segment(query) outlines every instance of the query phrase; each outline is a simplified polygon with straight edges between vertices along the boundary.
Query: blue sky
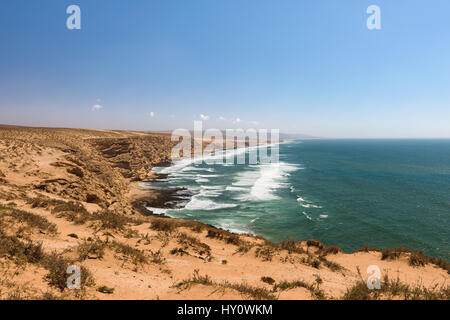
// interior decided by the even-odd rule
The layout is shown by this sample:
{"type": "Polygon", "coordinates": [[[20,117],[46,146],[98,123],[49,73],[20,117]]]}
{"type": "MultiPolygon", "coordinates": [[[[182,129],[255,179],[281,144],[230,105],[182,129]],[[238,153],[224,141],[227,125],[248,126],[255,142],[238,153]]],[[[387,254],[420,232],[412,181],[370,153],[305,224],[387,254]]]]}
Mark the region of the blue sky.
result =
{"type": "Polygon", "coordinates": [[[450,2],[446,0],[381,0],[311,1],[289,0],[132,0],[70,0],[2,0],[0,7],[0,123],[43,126],[150,130],[191,128],[200,115],[208,116],[205,127],[233,128],[237,127],[278,128],[286,132],[298,132],[325,137],[450,137],[450,2]],[[72,4],[80,5],[82,15],[82,30],[66,29],[66,8],[72,4]],[[367,30],[367,7],[373,3],[381,8],[381,30],[367,30]],[[96,104],[104,108],[93,109],[96,104]]]}

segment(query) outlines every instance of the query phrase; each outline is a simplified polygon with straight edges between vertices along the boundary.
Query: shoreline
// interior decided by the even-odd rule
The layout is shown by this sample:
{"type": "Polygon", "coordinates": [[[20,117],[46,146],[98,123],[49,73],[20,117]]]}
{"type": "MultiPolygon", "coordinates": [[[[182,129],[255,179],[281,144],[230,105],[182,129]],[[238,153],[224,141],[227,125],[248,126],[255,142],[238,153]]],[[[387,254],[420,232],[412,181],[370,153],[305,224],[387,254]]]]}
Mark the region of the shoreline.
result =
{"type": "MultiPolygon", "coordinates": [[[[175,208],[172,206],[166,206],[165,203],[169,202],[180,201],[176,195],[176,191],[183,190],[182,188],[170,189],[156,189],[146,188],[138,184],[143,183],[148,183],[155,182],[155,179],[159,179],[163,176],[167,176],[167,174],[154,173],[152,170],[152,177],[144,181],[138,181],[130,183],[130,187],[134,196],[131,198],[133,206],[143,215],[185,221],[193,221],[215,229],[224,231],[238,236],[241,235],[272,243],[276,245],[282,243],[283,241],[274,242],[266,239],[263,235],[241,232],[237,232],[201,222],[195,219],[185,219],[168,216],[165,212],[159,213],[154,213],[146,207],[168,210],[175,208]]],[[[365,241],[359,248],[352,251],[344,251],[339,244],[335,243],[326,246],[320,239],[309,239],[294,240],[299,243],[313,242],[318,243],[318,247],[325,247],[329,246],[337,248],[345,254],[354,254],[361,251],[368,252],[375,252],[392,251],[400,253],[418,254],[423,255],[426,259],[435,261],[439,264],[447,265],[445,269],[450,275],[450,262],[444,259],[423,254],[422,250],[418,249],[412,249],[403,245],[398,247],[388,247],[382,248],[372,247],[365,241]]],[[[285,239],[291,239],[288,235],[285,239]]],[[[171,167],[170,165],[164,167],[171,167]]]]}
{"type": "Polygon", "coordinates": [[[149,190],[138,184],[162,177],[150,171],[160,163],[168,163],[171,149],[170,135],[66,129],[21,128],[0,128],[0,242],[0,272],[8,277],[9,289],[0,293],[0,299],[7,298],[20,291],[22,299],[40,299],[44,297],[56,299],[255,299],[402,299],[417,298],[450,299],[447,288],[449,263],[404,250],[383,250],[367,247],[354,253],[344,253],[339,247],[323,245],[319,240],[271,242],[258,235],[238,234],[197,221],[152,214],[144,207],[148,203],[162,208],[175,199],[177,190],[149,190]],[[79,265],[93,282],[84,284],[80,292],[65,289],[66,265],[79,265]],[[378,265],[383,275],[383,295],[368,291],[363,283],[368,265],[378,265]],[[403,287],[401,292],[391,292],[396,276],[403,287]],[[35,248],[33,256],[29,250],[20,250],[26,245],[35,248]],[[18,270],[14,275],[8,270],[18,270]]]}

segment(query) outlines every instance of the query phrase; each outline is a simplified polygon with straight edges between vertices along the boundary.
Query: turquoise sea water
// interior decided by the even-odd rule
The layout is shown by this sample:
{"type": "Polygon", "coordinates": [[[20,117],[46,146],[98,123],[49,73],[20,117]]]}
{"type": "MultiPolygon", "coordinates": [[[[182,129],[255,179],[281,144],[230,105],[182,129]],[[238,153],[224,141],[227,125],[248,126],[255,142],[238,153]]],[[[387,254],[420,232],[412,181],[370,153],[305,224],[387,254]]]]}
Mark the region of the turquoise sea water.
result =
{"type": "Polygon", "coordinates": [[[150,187],[186,187],[196,195],[186,200],[184,209],[164,210],[154,210],[175,217],[196,220],[234,231],[257,234],[273,241],[281,241],[289,237],[300,240],[310,238],[318,239],[328,245],[340,245],[346,252],[368,245],[381,247],[405,246],[423,251],[433,256],[450,260],[450,140],[304,140],[283,143],[279,145],[280,162],[271,164],[236,165],[218,164],[208,165],[201,161],[184,161],[167,168],[156,168],[157,172],[170,174],[164,182],[151,183],[150,187]]]}

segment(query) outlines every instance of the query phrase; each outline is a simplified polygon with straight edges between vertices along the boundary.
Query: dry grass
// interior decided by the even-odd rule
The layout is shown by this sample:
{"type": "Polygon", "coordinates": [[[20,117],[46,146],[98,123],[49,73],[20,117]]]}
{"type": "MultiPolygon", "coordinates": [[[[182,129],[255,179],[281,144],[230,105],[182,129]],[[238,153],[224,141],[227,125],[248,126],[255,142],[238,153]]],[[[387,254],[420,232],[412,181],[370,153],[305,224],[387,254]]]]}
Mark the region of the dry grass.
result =
{"type": "Polygon", "coordinates": [[[261,281],[270,285],[271,285],[275,284],[275,280],[272,278],[267,276],[263,276],[262,278],[261,276],[261,281]]]}
{"type": "Polygon", "coordinates": [[[85,241],[78,246],[77,249],[79,260],[79,261],[83,261],[89,258],[90,259],[102,259],[105,253],[106,244],[98,239],[94,241],[85,241]]]}
{"type": "MultiPolygon", "coordinates": [[[[68,272],[67,274],[68,267],[72,265],[76,265],[77,264],[73,261],[66,259],[59,254],[54,252],[45,256],[41,264],[49,271],[45,278],[48,281],[49,285],[54,287],[62,291],[67,288],[68,272]]],[[[81,284],[82,288],[96,284],[90,271],[83,266],[80,266],[81,276],[81,284]]]]}
{"type": "Polygon", "coordinates": [[[115,290],[116,289],[105,286],[101,286],[97,288],[97,291],[105,294],[113,294],[115,290]]]}
{"type": "Polygon", "coordinates": [[[242,295],[247,298],[258,300],[275,300],[276,296],[271,292],[265,288],[255,287],[244,283],[240,284],[236,284],[230,283],[226,281],[219,283],[211,281],[213,280],[207,275],[200,275],[199,270],[195,270],[193,276],[190,278],[177,283],[174,287],[183,290],[187,289],[196,284],[215,287],[219,290],[231,289],[237,291],[242,295]]]}
{"type": "Polygon", "coordinates": [[[42,243],[34,243],[30,240],[21,240],[16,236],[12,236],[0,235],[0,257],[5,257],[10,259],[14,259],[16,263],[20,265],[26,263],[37,263],[41,262],[45,255],[42,247],[42,243]]]}
{"type": "Polygon", "coordinates": [[[249,251],[256,245],[247,241],[241,241],[237,249],[236,248],[236,253],[239,253],[244,254],[249,252],[249,251]]]}
{"type": "Polygon", "coordinates": [[[416,267],[423,266],[429,263],[437,266],[447,271],[448,274],[450,274],[450,263],[445,260],[432,257],[425,255],[422,251],[418,251],[412,250],[408,248],[402,247],[398,247],[394,248],[389,248],[381,250],[381,260],[394,260],[399,258],[403,255],[408,255],[408,261],[409,265],[416,267]]]}
{"type": "Polygon", "coordinates": [[[320,262],[324,264],[326,267],[335,272],[340,271],[346,270],[345,269],[345,268],[338,264],[334,262],[328,260],[323,256],[319,256],[318,258],[320,262]]]}
{"type": "Polygon", "coordinates": [[[119,231],[120,230],[124,230],[125,226],[129,223],[134,221],[134,220],[128,217],[111,212],[111,211],[106,210],[99,213],[97,213],[92,216],[92,220],[100,222],[99,223],[98,230],[102,230],[107,229],[119,231]]]}
{"type": "Polygon", "coordinates": [[[307,246],[309,247],[313,246],[311,247],[318,247],[316,248],[321,249],[325,246],[319,241],[314,239],[308,239],[306,242],[307,246]]]}
{"type": "MultiPolygon", "coordinates": [[[[3,234],[0,234],[0,256],[14,261],[15,264],[19,266],[23,265],[27,263],[38,265],[48,270],[48,274],[44,277],[50,285],[63,291],[67,285],[67,268],[71,265],[76,265],[76,262],[64,258],[61,254],[54,252],[50,254],[45,253],[40,242],[35,243],[29,239],[20,239],[15,236],[7,236],[3,234]]],[[[80,265],[81,273],[81,285],[84,286],[92,285],[94,283],[93,278],[89,271],[84,267],[80,265]]]]}
{"type": "Polygon", "coordinates": [[[160,250],[158,250],[154,252],[150,250],[150,262],[156,264],[163,264],[167,261],[166,260],[160,250]]]}
{"type": "Polygon", "coordinates": [[[275,251],[272,247],[266,246],[259,246],[261,247],[257,247],[255,251],[255,255],[257,258],[261,258],[264,261],[272,261],[272,259],[275,253],[275,251]]]}
{"type": "Polygon", "coordinates": [[[325,246],[320,249],[319,250],[317,253],[323,256],[329,255],[330,254],[334,254],[343,253],[343,250],[338,246],[325,246]]]}
{"type": "Polygon", "coordinates": [[[355,252],[380,252],[381,250],[375,247],[371,247],[366,243],[364,247],[362,248],[357,249],[355,252]]]}
{"type": "Polygon", "coordinates": [[[63,204],[66,202],[59,200],[53,199],[46,197],[40,197],[36,198],[29,198],[27,199],[27,203],[31,205],[32,208],[48,208],[63,204]]]}
{"type": "Polygon", "coordinates": [[[320,277],[316,276],[316,281],[312,284],[310,284],[302,280],[288,281],[283,281],[279,283],[274,286],[274,291],[278,290],[283,291],[292,289],[300,287],[304,288],[310,291],[311,295],[314,299],[325,300],[326,296],[324,292],[320,287],[322,283],[322,279],[320,277]]]}
{"type": "Polygon", "coordinates": [[[156,219],[152,221],[151,224],[150,228],[153,230],[160,231],[170,232],[174,231],[177,227],[177,226],[176,222],[175,222],[170,219],[156,219]]]}
{"type": "Polygon", "coordinates": [[[228,244],[232,244],[238,246],[242,243],[239,236],[230,232],[224,230],[216,229],[209,229],[207,235],[208,238],[216,239],[225,241],[228,244]]]}
{"type": "Polygon", "coordinates": [[[280,249],[285,250],[287,250],[289,254],[295,253],[299,254],[303,254],[306,253],[304,249],[301,247],[300,242],[297,242],[290,238],[288,238],[279,244],[280,249]]]}
{"type": "Polygon", "coordinates": [[[182,246],[184,250],[188,250],[186,249],[191,248],[193,249],[195,253],[199,254],[201,256],[205,255],[207,256],[211,256],[211,250],[210,246],[200,241],[200,240],[185,233],[179,233],[178,236],[178,244],[182,246]]]}
{"type": "Polygon", "coordinates": [[[131,260],[132,263],[136,265],[148,263],[148,258],[143,251],[136,248],[134,248],[129,245],[119,242],[115,241],[113,241],[108,244],[108,247],[114,250],[117,254],[121,254],[126,262],[131,260]]]}
{"type": "Polygon", "coordinates": [[[84,224],[92,219],[92,215],[88,212],[82,204],[75,202],[71,201],[69,202],[65,202],[58,204],[52,209],[52,213],[58,215],[56,216],[60,218],[64,218],[69,221],[79,225],[84,224]]]}
{"type": "Polygon", "coordinates": [[[342,299],[349,300],[368,300],[391,299],[416,300],[450,300],[450,286],[436,285],[430,288],[427,288],[420,285],[411,286],[401,282],[398,277],[394,280],[390,279],[386,274],[381,284],[380,289],[369,289],[366,283],[362,278],[353,286],[347,290],[342,299]]]}
{"type": "Polygon", "coordinates": [[[0,212],[2,215],[0,218],[2,221],[4,217],[9,217],[19,223],[24,223],[31,228],[38,229],[42,232],[52,234],[57,234],[57,226],[53,223],[49,222],[46,218],[36,214],[13,208],[8,207],[0,206],[0,212]]]}

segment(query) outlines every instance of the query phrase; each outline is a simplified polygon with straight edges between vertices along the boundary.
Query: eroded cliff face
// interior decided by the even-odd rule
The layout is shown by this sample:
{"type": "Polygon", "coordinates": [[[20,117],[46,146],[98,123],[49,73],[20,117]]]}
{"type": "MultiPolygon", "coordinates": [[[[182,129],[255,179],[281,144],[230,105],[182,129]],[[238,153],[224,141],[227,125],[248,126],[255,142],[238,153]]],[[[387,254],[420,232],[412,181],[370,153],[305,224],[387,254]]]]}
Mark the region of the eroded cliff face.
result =
{"type": "Polygon", "coordinates": [[[173,144],[168,134],[151,134],[116,131],[109,131],[8,127],[0,129],[0,166],[1,174],[0,181],[5,187],[2,192],[7,192],[10,199],[19,194],[30,193],[38,193],[94,204],[102,208],[114,210],[124,213],[133,213],[127,196],[131,181],[146,180],[149,176],[152,166],[156,164],[170,162],[170,155],[173,144]]]}
{"type": "Polygon", "coordinates": [[[123,177],[134,181],[146,179],[152,167],[158,164],[170,162],[170,156],[172,148],[175,144],[170,139],[169,135],[147,135],[145,136],[135,136],[123,138],[115,138],[89,139],[89,142],[110,165],[122,174],[123,177]]]}

